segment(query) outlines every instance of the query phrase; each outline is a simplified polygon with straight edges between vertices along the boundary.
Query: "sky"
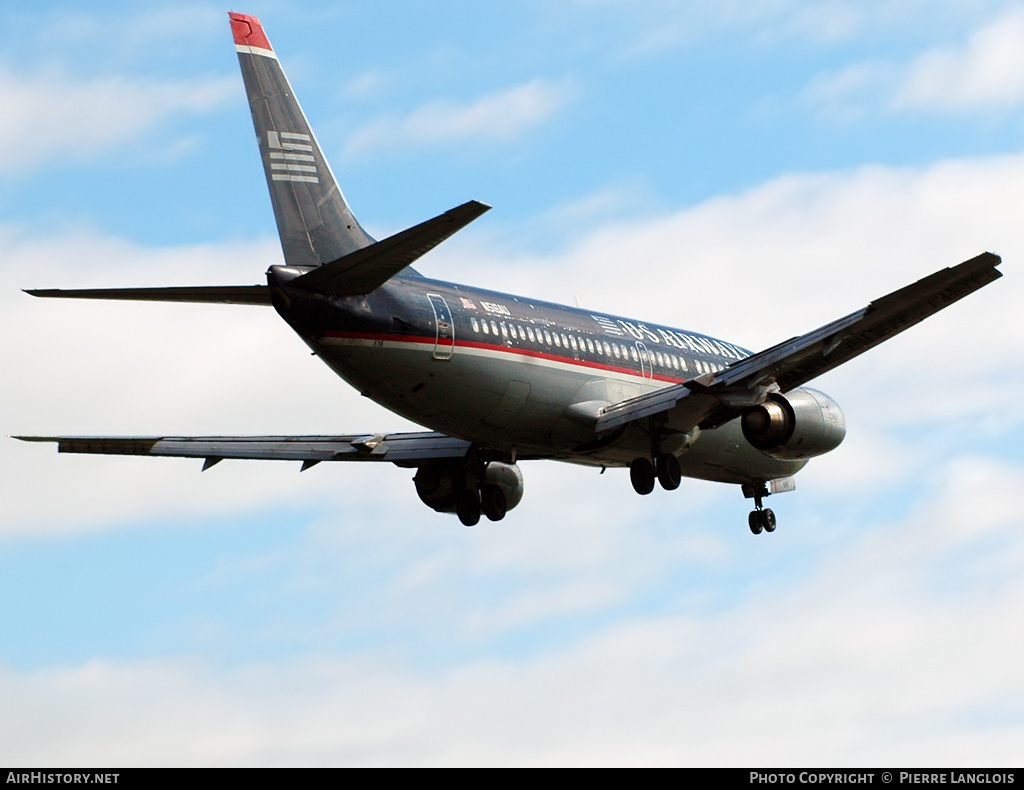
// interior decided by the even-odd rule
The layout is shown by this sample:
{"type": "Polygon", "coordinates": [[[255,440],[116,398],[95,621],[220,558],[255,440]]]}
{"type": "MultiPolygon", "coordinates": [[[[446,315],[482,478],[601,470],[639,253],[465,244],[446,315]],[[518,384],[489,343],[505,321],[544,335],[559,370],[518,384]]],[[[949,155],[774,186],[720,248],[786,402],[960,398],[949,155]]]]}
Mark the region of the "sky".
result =
{"type": "MultiPolygon", "coordinates": [[[[256,0],[236,10],[259,16],[356,215],[378,239],[474,198],[495,208],[417,263],[426,274],[703,332],[755,350],[818,327],[930,273],[988,250],[1002,254],[1004,278],[813,383],[841,403],[849,430],[844,444],[797,475],[797,490],[768,500],[780,522],[774,535],[751,536],[739,488],[687,479],[677,491],[635,496],[625,471],[524,463],[525,499],[504,521],[470,528],[419,503],[408,471],[387,465],[226,462],[202,474],[199,460],[57,455],[53,446],[0,439],[0,762],[35,766],[280,765],[1018,766],[1024,734],[1024,536],[1016,494],[1024,490],[1024,285],[1024,5],[993,0],[635,2],[507,0],[504,4],[256,0]]],[[[270,309],[245,306],[118,304],[32,300],[21,288],[252,284],[282,258],[224,7],[201,3],[41,2],[0,6],[0,435],[332,434],[412,429],[331,374],[270,309]]]]}

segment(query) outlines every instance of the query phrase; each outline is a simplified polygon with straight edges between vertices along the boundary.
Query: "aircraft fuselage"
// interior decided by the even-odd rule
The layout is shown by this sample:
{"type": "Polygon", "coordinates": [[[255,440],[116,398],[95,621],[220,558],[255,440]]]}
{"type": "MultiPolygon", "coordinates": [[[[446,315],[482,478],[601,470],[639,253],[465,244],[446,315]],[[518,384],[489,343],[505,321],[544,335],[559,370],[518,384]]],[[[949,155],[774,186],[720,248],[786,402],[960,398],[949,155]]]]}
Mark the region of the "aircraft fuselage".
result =
{"type": "MultiPolygon", "coordinates": [[[[276,266],[267,274],[275,308],[321,359],[362,394],[418,424],[499,451],[514,459],[549,458],[600,466],[628,466],[636,456],[652,452],[649,432],[633,424],[597,438],[585,413],[723,368],[750,355],[746,349],[694,332],[413,275],[399,275],[366,296],[330,297],[288,287],[299,271],[276,266]]],[[[737,419],[710,431],[691,430],[662,443],[664,451],[677,453],[684,475],[725,482],[744,483],[792,476],[807,462],[778,460],[755,449],[744,439],[737,419]]]]}

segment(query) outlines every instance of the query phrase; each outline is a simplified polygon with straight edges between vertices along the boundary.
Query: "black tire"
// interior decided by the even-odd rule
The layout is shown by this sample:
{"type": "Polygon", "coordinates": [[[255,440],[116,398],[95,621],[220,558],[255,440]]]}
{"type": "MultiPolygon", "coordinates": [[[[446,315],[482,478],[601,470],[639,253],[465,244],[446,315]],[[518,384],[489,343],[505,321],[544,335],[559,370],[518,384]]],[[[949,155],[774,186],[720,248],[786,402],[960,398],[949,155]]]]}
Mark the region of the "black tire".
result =
{"type": "Polygon", "coordinates": [[[476,492],[468,489],[461,490],[456,498],[456,513],[462,524],[468,527],[474,526],[479,522],[481,513],[481,504],[480,499],[476,492]]]}
{"type": "Polygon", "coordinates": [[[775,515],[771,509],[767,508],[761,511],[760,521],[765,531],[770,533],[774,531],[776,527],[776,519],[775,515]]]}
{"type": "Polygon", "coordinates": [[[481,504],[483,513],[490,521],[501,521],[505,516],[507,511],[506,502],[506,498],[501,488],[494,485],[485,485],[481,492],[481,504]]]}
{"type": "Polygon", "coordinates": [[[650,460],[644,457],[635,458],[630,467],[630,477],[634,490],[641,495],[645,495],[649,494],[653,491],[655,482],[655,475],[653,466],[650,460]]]}
{"type": "Polygon", "coordinates": [[[663,489],[671,491],[677,489],[680,485],[682,476],[680,466],[677,457],[670,453],[663,453],[657,457],[657,477],[659,482],[663,489]]]}
{"type": "Polygon", "coordinates": [[[748,517],[748,525],[751,531],[755,536],[761,533],[763,528],[760,517],[762,511],[758,511],[751,511],[748,517]]]}

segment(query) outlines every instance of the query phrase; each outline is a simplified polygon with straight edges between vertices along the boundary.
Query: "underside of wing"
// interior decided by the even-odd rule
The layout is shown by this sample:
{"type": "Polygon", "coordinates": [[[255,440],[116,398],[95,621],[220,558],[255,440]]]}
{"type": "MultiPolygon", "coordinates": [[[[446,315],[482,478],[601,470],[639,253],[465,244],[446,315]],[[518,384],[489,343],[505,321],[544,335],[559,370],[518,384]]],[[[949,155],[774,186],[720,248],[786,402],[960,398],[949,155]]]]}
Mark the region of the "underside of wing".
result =
{"type": "Polygon", "coordinates": [[[302,461],[304,469],[323,461],[383,461],[412,466],[422,462],[466,457],[472,447],[470,442],[434,432],[371,434],[339,436],[252,436],[190,437],[46,437],[21,436],[13,437],[24,441],[43,442],[56,442],[60,453],[79,453],[199,458],[205,459],[204,470],[224,459],[281,460],[302,461]]]}
{"type": "Polygon", "coordinates": [[[1001,261],[999,256],[986,252],[956,266],[944,269],[908,286],[873,301],[866,307],[809,333],[789,340],[739,361],[718,372],[705,374],[683,383],[606,407],[598,414],[595,429],[601,431],[658,414],[670,412],[673,424],[683,431],[697,425],[712,427],[735,417],[744,409],[763,401],[770,391],[787,392],[848,361],[921,321],[1002,276],[996,267],[1001,261]]]}

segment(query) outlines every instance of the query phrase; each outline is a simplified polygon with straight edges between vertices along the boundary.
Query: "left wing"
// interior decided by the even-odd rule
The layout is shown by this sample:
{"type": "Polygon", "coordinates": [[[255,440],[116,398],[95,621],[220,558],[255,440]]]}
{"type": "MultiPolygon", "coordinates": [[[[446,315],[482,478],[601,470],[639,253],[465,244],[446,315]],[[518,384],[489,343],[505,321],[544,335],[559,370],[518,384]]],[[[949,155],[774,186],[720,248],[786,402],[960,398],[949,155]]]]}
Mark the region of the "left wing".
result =
{"type": "Polygon", "coordinates": [[[995,267],[1002,261],[999,256],[986,252],[956,266],[942,270],[872,302],[866,307],[805,335],[793,338],[735,363],[720,371],[702,375],[684,383],[608,406],[598,412],[595,429],[601,431],[668,411],[675,426],[685,431],[697,425],[712,427],[735,417],[745,408],[761,402],[771,390],[787,392],[850,360],[1002,276],[995,267]]]}
{"type": "Polygon", "coordinates": [[[204,470],[225,459],[285,460],[302,461],[304,470],[322,461],[384,461],[411,466],[418,462],[465,457],[472,447],[470,442],[434,432],[371,434],[340,436],[141,437],[53,437],[17,436],[12,438],[35,442],[56,442],[60,453],[118,454],[200,458],[205,459],[204,470]]]}

